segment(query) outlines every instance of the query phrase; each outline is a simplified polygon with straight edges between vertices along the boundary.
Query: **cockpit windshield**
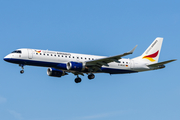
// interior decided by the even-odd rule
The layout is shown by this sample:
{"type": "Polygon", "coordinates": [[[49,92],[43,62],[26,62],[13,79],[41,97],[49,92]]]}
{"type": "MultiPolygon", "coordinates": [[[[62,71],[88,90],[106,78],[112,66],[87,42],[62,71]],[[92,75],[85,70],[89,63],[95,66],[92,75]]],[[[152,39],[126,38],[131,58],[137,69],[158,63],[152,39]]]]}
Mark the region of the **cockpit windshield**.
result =
{"type": "Polygon", "coordinates": [[[11,53],[21,53],[21,50],[16,50],[11,53]]]}

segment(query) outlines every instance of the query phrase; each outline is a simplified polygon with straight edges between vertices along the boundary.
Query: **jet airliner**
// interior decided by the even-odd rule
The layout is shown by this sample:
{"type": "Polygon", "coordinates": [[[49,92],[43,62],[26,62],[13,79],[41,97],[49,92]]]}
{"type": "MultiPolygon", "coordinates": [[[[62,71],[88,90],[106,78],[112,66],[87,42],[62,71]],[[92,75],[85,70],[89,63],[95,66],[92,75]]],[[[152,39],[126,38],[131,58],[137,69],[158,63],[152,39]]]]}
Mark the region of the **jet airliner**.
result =
{"type": "Polygon", "coordinates": [[[130,51],[122,54],[108,57],[104,56],[89,55],[64,52],[51,51],[45,50],[33,49],[29,49],[25,48],[16,50],[4,57],[4,60],[11,63],[19,64],[19,65],[22,69],[20,72],[21,74],[24,73],[24,66],[26,65],[37,66],[45,67],[49,67],[47,70],[47,75],[55,77],[61,77],[67,75],[69,74],[67,73],[72,73],[78,77],[74,78],[76,83],[80,83],[82,79],[78,76],[86,74],[88,75],[88,79],[94,79],[95,77],[94,73],[102,73],[117,74],[134,73],[152,70],[160,69],[165,68],[165,64],[175,61],[177,59],[174,59],[162,62],[158,62],[159,57],[163,40],[163,38],[157,37],[153,42],[142,55],[131,59],[127,59],[121,58],[125,56],[133,53],[137,46],[137,45],[130,51]]]}

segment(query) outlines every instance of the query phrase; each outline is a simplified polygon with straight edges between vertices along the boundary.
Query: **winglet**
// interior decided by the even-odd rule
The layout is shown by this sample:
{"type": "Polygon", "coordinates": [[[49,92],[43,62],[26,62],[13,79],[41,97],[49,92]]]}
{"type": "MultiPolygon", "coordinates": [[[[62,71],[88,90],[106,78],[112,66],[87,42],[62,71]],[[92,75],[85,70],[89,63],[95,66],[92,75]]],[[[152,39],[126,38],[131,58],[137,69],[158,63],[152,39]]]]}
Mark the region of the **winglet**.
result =
{"type": "Polygon", "coordinates": [[[132,54],[138,45],[136,45],[132,50],[127,53],[132,54]]]}

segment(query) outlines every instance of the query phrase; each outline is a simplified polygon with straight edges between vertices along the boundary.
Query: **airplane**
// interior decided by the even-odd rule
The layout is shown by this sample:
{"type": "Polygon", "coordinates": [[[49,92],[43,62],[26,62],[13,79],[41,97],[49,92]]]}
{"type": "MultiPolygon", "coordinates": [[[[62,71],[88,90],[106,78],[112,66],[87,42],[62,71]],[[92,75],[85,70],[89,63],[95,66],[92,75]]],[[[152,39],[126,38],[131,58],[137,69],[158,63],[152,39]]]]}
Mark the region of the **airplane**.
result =
{"type": "Polygon", "coordinates": [[[123,57],[133,53],[137,46],[137,45],[130,51],[122,54],[108,57],[106,56],[102,56],[90,55],[73,53],[63,52],[51,51],[47,50],[31,49],[26,48],[18,49],[16,50],[4,57],[4,60],[11,63],[19,64],[19,65],[22,69],[20,72],[21,74],[24,73],[24,66],[27,65],[34,66],[49,67],[47,70],[47,75],[54,77],[61,77],[67,75],[69,74],[67,73],[72,73],[77,76],[74,81],[76,82],[74,83],[80,83],[82,79],[78,76],[80,75],[84,76],[84,74],[87,74],[90,80],[95,78],[95,73],[101,73],[118,74],[135,73],[140,72],[160,69],[165,68],[165,64],[175,61],[177,60],[175,59],[174,59],[162,62],[158,62],[159,57],[163,40],[163,38],[159,37],[157,37],[153,42],[146,50],[142,55],[131,59],[125,59],[121,57],[123,57]]]}

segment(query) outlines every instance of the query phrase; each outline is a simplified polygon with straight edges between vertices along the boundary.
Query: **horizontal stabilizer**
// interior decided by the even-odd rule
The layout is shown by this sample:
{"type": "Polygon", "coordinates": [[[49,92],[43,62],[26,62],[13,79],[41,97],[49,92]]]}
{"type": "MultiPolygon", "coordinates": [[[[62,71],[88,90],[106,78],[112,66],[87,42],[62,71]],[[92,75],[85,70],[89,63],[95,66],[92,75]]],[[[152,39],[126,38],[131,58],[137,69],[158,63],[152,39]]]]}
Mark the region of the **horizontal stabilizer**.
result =
{"type": "Polygon", "coordinates": [[[153,64],[147,65],[147,66],[151,67],[155,67],[163,65],[177,60],[178,59],[172,59],[174,60],[170,60],[166,61],[153,64]]]}

